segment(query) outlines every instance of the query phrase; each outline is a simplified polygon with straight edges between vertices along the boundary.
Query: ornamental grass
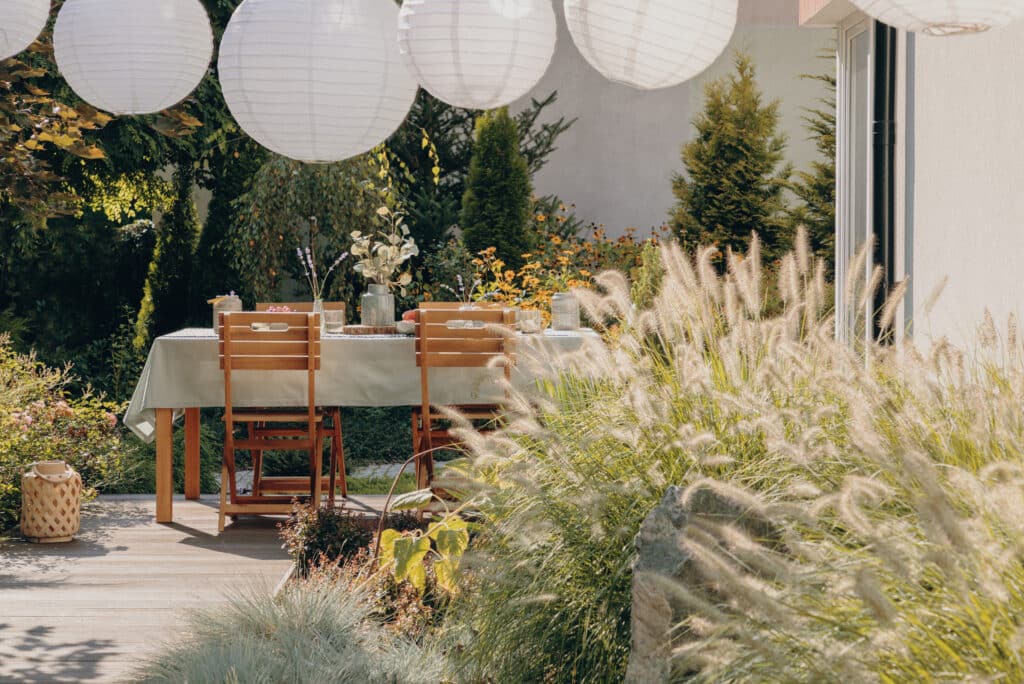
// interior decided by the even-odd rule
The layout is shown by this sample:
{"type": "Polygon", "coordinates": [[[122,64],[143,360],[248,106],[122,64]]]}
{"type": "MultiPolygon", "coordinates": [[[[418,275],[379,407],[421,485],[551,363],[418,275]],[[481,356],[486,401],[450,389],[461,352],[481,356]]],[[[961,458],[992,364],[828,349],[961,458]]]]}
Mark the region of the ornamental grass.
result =
{"type": "MultiPolygon", "coordinates": [[[[675,678],[698,681],[979,681],[1023,679],[1021,618],[1024,613],[1024,411],[1024,352],[1013,319],[1001,335],[989,317],[970,352],[943,341],[847,345],[836,341],[824,263],[812,258],[802,230],[794,250],[768,271],[762,267],[756,238],[749,253],[718,258],[712,248],[687,256],[675,245],[662,246],[655,291],[637,292],[621,273],[598,275],[598,290],[578,292],[588,320],[607,324],[609,345],[592,345],[573,360],[519,359],[546,372],[541,399],[514,393],[507,427],[487,435],[464,431],[472,458],[457,473],[476,501],[481,517],[465,563],[464,591],[450,608],[445,626],[451,677],[463,681],[621,682],[629,657],[634,535],[670,485],[707,488],[769,520],[782,542],[769,545],[724,522],[690,525],[680,540],[696,571],[690,584],[664,577],[663,586],[689,610],[675,633],[670,659],[675,678]]],[[[845,286],[864,311],[882,275],[877,269],[869,287],[845,286]]],[[[878,315],[891,325],[903,289],[898,288],[878,315]]],[[[865,250],[849,271],[864,273],[865,250]]]]}

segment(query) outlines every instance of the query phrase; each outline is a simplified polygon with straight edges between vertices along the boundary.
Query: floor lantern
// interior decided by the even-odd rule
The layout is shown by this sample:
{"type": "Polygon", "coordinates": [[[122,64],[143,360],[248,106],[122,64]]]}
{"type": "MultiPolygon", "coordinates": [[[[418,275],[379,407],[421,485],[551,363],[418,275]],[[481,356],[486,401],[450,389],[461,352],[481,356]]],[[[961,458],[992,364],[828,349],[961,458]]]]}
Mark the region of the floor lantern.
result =
{"type": "Polygon", "coordinates": [[[403,64],[396,37],[398,7],[390,0],[245,0],[233,14],[221,41],[218,70],[224,96],[231,112],[242,129],[263,146],[286,157],[307,162],[328,162],[346,159],[368,151],[391,135],[405,119],[417,93],[417,84],[403,64]]]}
{"type": "Polygon", "coordinates": [[[991,28],[1002,26],[1016,19],[1024,17],[1024,2],[1020,0],[853,0],[853,4],[880,21],[894,27],[930,35],[943,36],[983,32],[991,28]]]}
{"type": "Polygon", "coordinates": [[[50,0],[0,0],[0,60],[9,58],[21,52],[35,40],[45,26],[50,10],[50,0]]]}
{"type": "Polygon", "coordinates": [[[738,11],[738,0],[565,0],[565,11],[568,28],[577,47],[588,62],[610,80],[641,89],[659,89],[679,84],[701,73],[724,51],[735,29],[738,11]]]}
{"type": "Polygon", "coordinates": [[[410,72],[426,90],[439,99],[455,106],[473,109],[490,109],[506,105],[525,95],[538,83],[550,64],[555,50],[557,30],[556,18],[550,0],[405,0],[399,15],[398,39],[401,51],[410,72]]]}
{"type": "Polygon", "coordinates": [[[178,103],[190,94],[206,74],[212,53],[213,38],[208,16],[199,0],[66,0],[59,12],[54,27],[54,53],[59,70],[76,94],[95,107],[118,115],[132,115],[158,112],[178,103]]]}

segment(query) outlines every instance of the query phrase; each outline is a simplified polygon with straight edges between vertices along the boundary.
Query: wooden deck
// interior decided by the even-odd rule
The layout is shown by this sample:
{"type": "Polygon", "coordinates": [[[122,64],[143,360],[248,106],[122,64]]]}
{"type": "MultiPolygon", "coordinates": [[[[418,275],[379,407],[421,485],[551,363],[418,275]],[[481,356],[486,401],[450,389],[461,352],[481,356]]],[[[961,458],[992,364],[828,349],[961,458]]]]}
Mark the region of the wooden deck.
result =
{"type": "MultiPolygon", "coordinates": [[[[256,586],[271,590],[291,567],[275,528],[282,518],[242,517],[218,536],[216,498],[211,495],[200,501],[175,500],[175,524],[155,524],[155,499],[151,496],[105,497],[84,507],[82,532],[69,544],[36,545],[20,541],[0,542],[0,683],[124,682],[141,658],[181,632],[188,609],[216,605],[230,592],[256,586]]],[[[354,497],[348,507],[369,512],[381,505],[383,497],[354,497]]]]}

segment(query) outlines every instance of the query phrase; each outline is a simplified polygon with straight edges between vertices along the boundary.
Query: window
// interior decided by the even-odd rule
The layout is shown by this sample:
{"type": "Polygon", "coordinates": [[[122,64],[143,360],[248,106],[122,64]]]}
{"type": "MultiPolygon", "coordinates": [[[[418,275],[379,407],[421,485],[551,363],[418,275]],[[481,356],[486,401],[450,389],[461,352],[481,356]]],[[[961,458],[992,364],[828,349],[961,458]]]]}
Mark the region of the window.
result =
{"type": "Polygon", "coordinates": [[[894,203],[896,31],[865,17],[840,26],[838,47],[837,138],[836,333],[838,338],[853,343],[880,335],[877,315],[889,289],[891,274],[895,273],[894,203]],[[858,308],[858,302],[845,291],[850,262],[870,236],[874,237],[875,250],[857,278],[866,285],[875,264],[881,264],[887,276],[877,298],[858,308]]]}

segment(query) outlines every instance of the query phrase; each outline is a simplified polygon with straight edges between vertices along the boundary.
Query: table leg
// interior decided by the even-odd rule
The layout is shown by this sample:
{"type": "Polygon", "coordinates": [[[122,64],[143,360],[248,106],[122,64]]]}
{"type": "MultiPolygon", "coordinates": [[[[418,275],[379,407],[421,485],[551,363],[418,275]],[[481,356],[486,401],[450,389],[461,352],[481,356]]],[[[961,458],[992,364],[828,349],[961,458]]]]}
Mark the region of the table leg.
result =
{"type": "Polygon", "coordinates": [[[200,499],[200,410],[196,408],[187,408],[185,412],[185,437],[184,476],[185,480],[184,489],[186,499],[195,500],[200,499]]]}
{"type": "Polygon", "coordinates": [[[172,501],[173,497],[173,409],[156,409],[156,522],[161,523],[173,523],[172,501]]]}

